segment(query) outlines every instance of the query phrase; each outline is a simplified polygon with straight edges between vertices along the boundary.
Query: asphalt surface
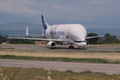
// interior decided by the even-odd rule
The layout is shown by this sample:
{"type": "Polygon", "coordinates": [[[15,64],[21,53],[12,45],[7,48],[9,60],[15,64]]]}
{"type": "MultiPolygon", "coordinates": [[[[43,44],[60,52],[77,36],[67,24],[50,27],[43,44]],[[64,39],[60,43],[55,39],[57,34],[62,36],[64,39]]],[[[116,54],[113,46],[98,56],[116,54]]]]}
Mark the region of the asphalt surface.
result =
{"type": "MultiPolygon", "coordinates": [[[[17,45],[0,45],[0,48],[4,48],[17,49],[30,50],[52,50],[46,45],[47,46],[34,45],[35,46],[31,45],[19,45],[21,46],[17,45]]],[[[120,51],[120,47],[108,47],[110,46],[106,47],[101,46],[103,47],[99,46],[93,46],[91,47],[90,45],[88,48],[87,46],[85,50],[88,51],[120,51]]],[[[68,47],[58,47],[55,49],[53,50],[59,50],[57,51],[61,50],[63,51],[66,50],[64,51],[75,50],[81,50],[77,48],[73,49],[69,49],[68,47]]]]}
{"type": "MultiPolygon", "coordinates": [[[[100,72],[101,72],[109,74],[120,74],[120,64],[105,64],[89,63],[83,63],[67,62],[63,62],[47,61],[40,61],[24,60],[14,60],[4,59],[0,59],[0,66],[15,67],[30,68],[38,68],[51,69],[61,71],[71,70],[75,72],[87,71],[100,72]]],[[[47,48],[47,44],[46,46],[34,45],[0,45],[0,49],[14,49],[18,50],[16,49],[25,50],[51,50],[48,46],[47,48]]],[[[120,51],[120,47],[103,47],[99,46],[95,47],[94,46],[90,47],[87,47],[86,51],[120,51]]],[[[60,50],[64,51],[75,50],[81,50],[77,48],[73,49],[69,49],[68,47],[58,47],[55,49],[53,50],[62,51],[60,50]]]]}
{"type": "Polygon", "coordinates": [[[71,70],[75,72],[90,71],[95,72],[99,72],[109,74],[120,74],[120,64],[105,64],[89,63],[79,63],[67,62],[63,62],[47,61],[41,61],[25,60],[16,60],[4,59],[0,59],[0,66],[15,67],[30,68],[40,68],[49,69],[61,71],[71,70]]]}

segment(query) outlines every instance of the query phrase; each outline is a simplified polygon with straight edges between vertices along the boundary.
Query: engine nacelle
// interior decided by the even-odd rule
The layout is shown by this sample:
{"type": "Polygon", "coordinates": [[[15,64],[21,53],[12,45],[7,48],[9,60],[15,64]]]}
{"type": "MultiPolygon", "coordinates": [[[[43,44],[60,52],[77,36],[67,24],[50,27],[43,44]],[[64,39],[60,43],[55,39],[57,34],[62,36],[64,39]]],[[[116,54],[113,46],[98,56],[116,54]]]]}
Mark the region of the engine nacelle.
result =
{"type": "Polygon", "coordinates": [[[57,43],[51,41],[47,43],[48,46],[52,48],[55,48],[56,44],[57,43]]]}

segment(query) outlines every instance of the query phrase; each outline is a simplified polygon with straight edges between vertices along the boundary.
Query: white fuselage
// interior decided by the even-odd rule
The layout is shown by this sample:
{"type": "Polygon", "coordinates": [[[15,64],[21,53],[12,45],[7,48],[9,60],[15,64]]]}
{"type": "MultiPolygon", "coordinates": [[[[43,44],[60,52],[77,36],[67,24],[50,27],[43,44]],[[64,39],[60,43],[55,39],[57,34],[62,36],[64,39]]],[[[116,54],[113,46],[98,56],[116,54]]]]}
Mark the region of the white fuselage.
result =
{"type": "Polygon", "coordinates": [[[45,33],[45,37],[49,39],[62,39],[63,41],[63,43],[70,44],[74,44],[78,46],[86,46],[87,45],[86,40],[86,35],[87,33],[85,27],[79,24],[65,24],[61,25],[56,25],[50,26],[46,29],[45,33]]]}

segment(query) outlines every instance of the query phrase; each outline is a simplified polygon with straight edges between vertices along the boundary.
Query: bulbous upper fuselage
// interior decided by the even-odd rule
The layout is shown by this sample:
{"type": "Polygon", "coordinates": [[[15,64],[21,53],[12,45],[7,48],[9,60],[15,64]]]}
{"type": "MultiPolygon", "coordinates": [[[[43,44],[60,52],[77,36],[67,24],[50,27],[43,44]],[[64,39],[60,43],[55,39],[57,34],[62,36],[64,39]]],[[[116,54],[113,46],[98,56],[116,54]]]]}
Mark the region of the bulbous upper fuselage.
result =
{"type": "Polygon", "coordinates": [[[82,45],[86,45],[86,41],[85,43],[86,39],[86,35],[87,33],[85,28],[83,28],[85,27],[79,24],[66,24],[64,25],[57,25],[49,26],[46,30],[45,34],[46,38],[53,39],[63,39],[61,40],[66,41],[70,44],[73,43],[79,46],[81,46],[81,44],[82,42],[82,45]]]}

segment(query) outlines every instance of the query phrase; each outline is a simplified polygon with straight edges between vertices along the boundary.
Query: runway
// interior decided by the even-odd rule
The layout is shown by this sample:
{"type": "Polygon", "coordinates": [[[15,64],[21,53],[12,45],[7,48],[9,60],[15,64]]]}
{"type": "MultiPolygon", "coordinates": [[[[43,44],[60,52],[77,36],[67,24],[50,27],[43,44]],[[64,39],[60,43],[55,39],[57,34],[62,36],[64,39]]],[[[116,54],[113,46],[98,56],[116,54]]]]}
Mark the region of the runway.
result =
{"type": "MultiPolygon", "coordinates": [[[[18,44],[16,45],[0,45],[0,48],[4,48],[15,49],[30,50],[52,50],[46,45],[43,46],[39,45],[29,45],[25,44],[27,45],[23,45],[19,44],[21,45],[18,44]]],[[[87,46],[85,50],[86,51],[120,51],[120,46],[116,47],[117,46],[111,47],[113,46],[87,46]]],[[[74,49],[69,49],[68,46],[57,46],[56,49],[53,50],[62,51],[60,50],[65,51],[74,50],[72,51],[76,50],[75,51],[81,50],[75,47],[74,49]]]]}
{"type": "MultiPolygon", "coordinates": [[[[51,69],[61,71],[71,70],[75,72],[87,71],[100,72],[106,73],[109,74],[120,74],[120,64],[105,64],[89,63],[84,63],[70,62],[66,62],[50,61],[41,61],[25,60],[14,60],[4,59],[0,59],[0,66],[15,67],[31,68],[35,67],[33,68],[38,68],[51,69]]],[[[96,57],[98,58],[102,56],[100,55],[106,55],[102,57],[104,58],[104,57],[108,58],[107,57],[111,59],[110,54],[113,57],[114,56],[116,61],[116,59],[119,59],[117,55],[119,55],[120,50],[120,46],[88,46],[86,50],[81,50],[76,48],[74,49],[70,49],[66,46],[57,46],[57,48],[56,49],[52,49],[52,50],[48,47],[46,46],[48,45],[26,45],[28,44],[23,45],[19,44],[16,45],[12,44],[14,45],[8,44],[10,45],[0,45],[0,49],[3,51],[6,51],[6,49],[13,49],[14,52],[14,49],[19,51],[19,50],[22,51],[22,50],[30,52],[29,51],[29,50],[32,51],[36,51],[41,52],[39,54],[36,52],[36,55],[39,55],[41,57],[41,54],[43,57],[42,52],[46,51],[46,56],[48,51],[50,54],[50,51],[56,51],[54,52],[55,53],[51,52],[50,57],[53,53],[54,56],[52,57],[57,57],[55,56],[60,55],[59,58],[63,53],[56,54],[56,52],[65,52],[64,54],[64,56],[68,56],[69,58],[69,54],[65,54],[67,52],[71,52],[75,55],[78,55],[77,53],[75,54],[74,51],[78,52],[81,51],[83,52],[84,51],[90,52],[92,55],[92,56],[92,57],[99,54],[94,53],[92,54],[92,52],[90,51],[108,51],[108,52],[103,54],[102,52],[99,56],[96,57]],[[115,50],[115,56],[113,54],[115,50]],[[113,53],[108,53],[112,51],[113,53]]],[[[89,54],[89,53],[84,54],[84,55],[79,53],[79,55],[82,55],[84,58],[84,56],[85,55],[87,57],[89,56],[87,55],[85,54],[89,54]]],[[[28,55],[28,54],[27,52],[26,55],[28,55]]],[[[29,54],[29,55],[31,54],[32,56],[32,53],[29,54]]],[[[23,54],[25,55],[24,52],[23,54]]],[[[89,57],[90,56],[91,56],[90,54],[89,57]]],[[[21,54],[22,56],[22,53],[21,54]]],[[[34,54],[35,56],[35,53],[34,54]]]]}
{"type": "Polygon", "coordinates": [[[4,59],[0,59],[0,66],[15,67],[30,68],[40,68],[49,69],[61,71],[71,70],[75,72],[87,71],[98,72],[109,74],[120,74],[120,64],[105,64],[89,63],[78,63],[68,62],[64,62],[48,61],[41,61],[25,60],[16,60],[4,59]]]}

